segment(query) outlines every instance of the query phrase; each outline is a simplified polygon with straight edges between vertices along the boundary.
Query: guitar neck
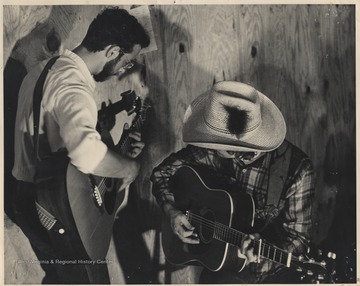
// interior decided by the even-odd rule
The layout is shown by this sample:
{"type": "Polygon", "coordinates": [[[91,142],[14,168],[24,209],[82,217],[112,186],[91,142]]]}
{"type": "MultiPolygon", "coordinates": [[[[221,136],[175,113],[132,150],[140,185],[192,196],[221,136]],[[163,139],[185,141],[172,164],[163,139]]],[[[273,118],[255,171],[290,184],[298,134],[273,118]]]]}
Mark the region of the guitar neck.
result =
{"type": "Polygon", "coordinates": [[[131,90],[127,90],[129,91],[124,92],[120,95],[122,99],[114,103],[109,104],[107,107],[102,107],[98,112],[98,119],[101,120],[105,120],[114,116],[120,112],[124,110],[126,110],[130,115],[136,108],[136,104],[138,104],[138,100],[135,92],[131,90]]]}
{"type": "MultiPolygon", "coordinates": [[[[204,218],[188,211],[186,212],[188,219],[191,223],[195,225],[200,224],[204,224],[208,227],[213,231],[213,238],[240,247],[242,240],[248,235],[237,230],[220,223],[211,221],[204,218]]],[[[285,251],[270,244],[266,243],[261,239],[254,239],[253,242],[254,253],[257,254],[258,258],[262,257],[283,265],[289,268],[292,260],[292,253],[285,251]]]]}
{"type": "MultiPolygon", "coordinates": [[[[145,113],[147,109],[149,107],[147,104],[146,106],[142,106],[138,116],[135,122],[129,130],[125,130],[119,142],[114,148],[114,149],[117,153],[124,154],[128,151],[130,150],[132,141],[129,135],[131,130],[135,130],[139,131],[144,121],[145,113]]],[[[101,195],[106,191],[106,188],[107,182],[112,180],[112,178],[108,177],[103,177],[102,179],[97,185],[101,195]]]]}
{"type": "MultiPolygon", "coordinates": [[[[126,133],[124,130],[124,133],[119,142],[116,146],[115,148],[116,152],[117,152],[121,154],[125,154],[126,152],[130,150],[131,145],[131,141],[129,136],[130,132],[130,130],[127,130],[126,129],[126,133]]],[[[135,124],[131,127],[131,130],[133,130],[139,131],[142,125],[142,121],[139,117],[135,124]]]]}
{"type": "Polygon", "coordinates": [[[98,113],[98,117],[99,119],[112,117],[113,116],[117,114],[123,110],[127,110],[129,104],[126,102],[122,100],[118,101],[118,102],[111,104],[105,108],[99,110],[98,113]]]}

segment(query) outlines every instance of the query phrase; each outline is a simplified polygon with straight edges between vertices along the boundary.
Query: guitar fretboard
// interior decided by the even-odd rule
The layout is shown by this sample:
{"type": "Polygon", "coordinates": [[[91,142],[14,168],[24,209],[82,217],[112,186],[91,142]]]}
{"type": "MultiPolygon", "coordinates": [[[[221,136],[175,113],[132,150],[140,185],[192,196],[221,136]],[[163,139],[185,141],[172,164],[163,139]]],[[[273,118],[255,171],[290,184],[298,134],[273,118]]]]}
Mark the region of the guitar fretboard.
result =
{"type": "MultiPolygon", "coordinates": [[[[125,154],[126,152],[130,150],[131,144],[131,139],[129,135],[130,131],[130,130],[126,130],[121,138],[119,142],[115,147],[115,151],[121,154],[125,154]]],[[[146,110],[151,106],[143,104],[140,108],[139,113],[136,120],[131,128],[131,130],[132,130],[139,131],[141,128],[145,119],[145,114],[146,110]]],[[[101,195],[106,191],[108,182],[109,181],[113,180],[112,178],[104,177],[98,184],[98,189],[101,195]]]]}
{"type": "MultiPolygon", "coordinates": [[[[242,240],[245,238],[246,234],[220,223],[209,220],[196,214],[192,213],[188,211],[187,214],[188,220],[195,226],[201,226],[201,228],[205,229],[212,232],[213,238],[236,246],[240,247],[242,240]]],[[[286,266],[290,268],[291,257],[291,253],[264,242],[262,239],[252,239],[252,245],[254,249],[254,253],[264,258],[268,259],[286,266]]]]}

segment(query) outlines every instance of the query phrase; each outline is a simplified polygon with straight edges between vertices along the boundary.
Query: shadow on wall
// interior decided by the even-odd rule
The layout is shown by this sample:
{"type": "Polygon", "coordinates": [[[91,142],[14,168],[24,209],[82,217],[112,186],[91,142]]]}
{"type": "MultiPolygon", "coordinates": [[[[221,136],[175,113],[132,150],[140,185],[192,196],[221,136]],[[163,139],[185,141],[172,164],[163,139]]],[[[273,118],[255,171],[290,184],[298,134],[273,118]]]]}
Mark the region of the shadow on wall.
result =
{"type": "Polygon", "coordinates": [[[46,21],[28,35],[17,42],[14,47],[12,53],[6,63],[4,71],[4,152],[4,205],[6,214],[13,220],[11,205],[11,191],[15,186],[15,179],[11,173],[14,162],[14,133],[19,90],[22,82],[27,73],[26,59],[29,58],[29,52],[33,47],[32,42],[41,47],[36,50],[37,55],[35,58],[37,63],[57,55],[61,52],[62,46],[62,40],[59,34],[54,27],[49,26],[48,21],[46,21]]]}
{"type": "Polygon", "coordinates": [[[3,92],[4,108],[3,110],[4,114],[4,208],[5,212],[10,219],[14,220],[12,206],[11,208],[13,190],[16,186],[16,181],[11,172],[14,162],[14,135],[18,95],[19,90],[22,82],[27,73],[25,66],[21,62],[10,57],[5,65],[4,74],[4,94],[3,92]]]}
{"type": "MultiPolygon", "coordinates": [[[[341,81],[341,69],[337,63],[347,63],[354,52],[354,46],[349,46],[345,52],[337,57],[329,58],[324,74],[319,76],[315,86],[300,86],[287,76],[285,71],[273,66],[259,65],[259,79],[266,79],[266,82],[279,82],[279,76],[282,81],[287,83],[284,89],[280,89],[275,85],[270,85],[263,88],[269,96],[275,95],[274,101],[283,112],[288,128],[287,138],[301,140],[293,143],[300,145],[313,161],[316,173],[315,198],[313,205],[313,212],[314,226],[313,233],[314,245],[326,252],[330,251],[337,253],[335,283],[356,283],[356,161],[355,157],[356,151],[355,126],[355,79],[350,77],[341,81]],[[301,117],[297,116],[300,111],[303,112],[301,117]],[[340,77],[340,79],[331,80],[335,77],[340,77]],[[295,129],[290,129],[293,125],[295,129]]],[[[349,71],[355,71],[355,66],[350,66],[349,71]]]]}
{"type": "Polygon", "coordinates": [[[52,9],[48,19],[43,23],[39,25],[26,36],[18,40],[12,52],[12,57],[18,60],[24,64],[27,70],[31,70],[36,64],[57,54],[60,52],[62,48],[63,40],[68,38],[71,30],[76,22],[78,14],[82,6],[73,5],[75,6],[63,6],[55,5],[52,9]]]}
{"type": "MultiPolygon", "coordinates": [[[[160,9],[153,8],[150,13],[155,17],[155,33],[158,41],[162,62],[156,66],[164,73],[163,80],[155,73],[147,71],[149,94],[148,100],[151,107],[148,111],[143,133],[143,138],[146,144],[141,160],[143,168],[131,188],[128,204],[120,213],[114,224],[114,235],[118,257],[127,283],[145,284],[152,283],[176,283],[171,273],[184,268],[169,265],[165,262],[161,253],[160,236],[162,214],[151,194],[151,185],[149,178],[153,168],[179,145],[179,135],[175,127],[177,118],[170,100],[175,94],[168,88],[174,79],[168,77],[166,68],[169,64],[168,55],[173,53],[167,45],[170,36],[163,27],[171,27],[171,31],[176,31],[176,41],[191,44],[187,46],[179,43],[179,51],[182,55],[181,61],[188,61],[187,52],[193,48],[191,34],[180,26],[170,22],[160,9]],[[165,271],[164,278],[159,278],[159,271],[165,271]],[[155,232],[150,240],[144,235],[155,232]]],[[[336,200],[334,220],[327,239],[322,244],[330,248],[337,247],[336,253],[345,253],[341,261],[341,267],[355,267],[352,246],[355,240],[356,221],[355,196],[355,166],[354,162],[355,154],[354,138],[349,138],[349,133],[339,132],[339,125],[335,125],[335,133],[330,135],[323,132],[332,116],[329,104],[326,96],[317,94],[314,102],[312,93],[291,80],[286,71],[274,66],[259,64],[250,74],[258,73],[252,85],[267,94],[284,112],[288,125],[299,127],[295,130],[289,130],[290,139],[294,138],[299,140],[297,133],[303,132],[302,146],[311,158],[314,156],[316,165],[322,173],[321,177],[324,181],[319,184],[320,189],[326,183],[319,196],[319,201],[329,197],[325,192],[331,187],[337,187],[339,191],[336,200]],[[293,110],[305,110],[304,120],[301,126],[298,126],[298,118],[293,110]],[[279,86],[265,83],[281,81],[287,84],[279,86]],[[321,153],[325,145],[327,146],[325,155],[321,153]],[[314,151],[318,154],[309,154],[309,150],[314,151]],[[304,101],[304,94],[310,101],[304,101]],[[317,106],[321,108],[321,112],[316,111],[317,106]],[[309,112],[308,106],[313,106],[309,112]],[[315,147],[319,143],[323,145],[315,147]]],[[[71,30],[76,18],[76,10],[68,20],[65,31],[56,31],[52,21],[45,23],[18,44],[15,50],[19,62],[8,61],[4,71],[5,161],[5,186],[11,184],[11,175],[13,147],[13,135],[18,87],[26,73],[26,67],[31,66],[37,61],[48,57],[47,52],[54,53],[62,38],[66,39],[68,35],[63,33],[71,30]],[[27,55],[35,61],[25,60],[25,56],[29,51],[37,55],[27,55]],[[47,46],[44,52],[45,42],[47,46]],[[22,66],[21,62],[27,65],[22,66]]],[[[187,62],[196,78],[210,78],[207,72],[187,62]]],[[[237,80],[248,83],[249,77],[248,73],[240,73],[233,78],[216,78],[216,80],[237,80]]],[[[181,278],[180,283],[196,283],[196,277],[187,271],[181,278]]],[[[322,219],[331,212],[325,206],[316,210],[322,219]]],[[[11,187],[5,187],[5,211],[11,214],[7,203],[11,187]]],[[[344,278],[340,281],[350,282],[349,271],[342,270],[344,278]]],[[[186,105],[191,102],[188,95],[183,96],[189,100],[184,106],[176,107],[181,112],[185,112],[186,105]]],[[[333,121],[344,120],[346,125],[350,119],[337,118],[333,121]]],[[[256,52],[248,50],[250,56],[256,57],[256,52]]],[[[330,207],[334,209],[334,204],[330,202],[330,207]]],[[[190,96],[195,99],[197,93],[190,96]]],[[[191,78],[185,80],[195,81],[191,78]]],[[[145,61],[145,66],[150,63],[145,61]]],[[[57,13],[63,13],[60,9],[57,13]]],[[[53,11],[50,18],[54,16],[53,11]]],[[[336,100],[332,104],[336,104],[336,100]]]]}
{"type": "Polygon", "coordinates": [[[356,182],[356,162],[351,158],[355,158],[356,150],[353,138],[350,139],[347,134],[340,132],[330,136],[329,140],[326,147],[326,157],[324,174],[326,184],[335,187],[337,193],[336,198],[335,209],[332,223],[329,229],[327,237],[321,243],[321,247],[326,250],[336,253],[336,283],[356,283],[356,182]],[[338,150],[336,142],[341,142],[342,150],[338,150]]]}
{"type": "MultiPolygon", "coordinates": [[[[149,98],[152,106],[143,135],[147,145],[142,158],[144,167],[136,181],[127,206],[117,220],[114,227],[114,235],[116,236],[118,256],[125,273],[125,277],[129,283],[160,283],[158,272],[165,270],[164,283],[183,283],[187,279],[187,283],[197,283],[196,279],[190,271],[179,277],[179,282],[174,280],[173,273],[184,268],[169,265],[162,261],[160,241],[161,219],[162,215],[151,194],[151,185],[149,178],[153,168],[171,152],[176,151],[178,134],[176,134],[174,111],[170,100],[174,93],[168,88],[172,83],[165,73],[163,82],[156,74],[148,73],[149,98]],[[144,234],[154,229],[156,233],[151,241],[145,241],[144,234]]],[[[334,211],[332,194],[327,194],[328,188],[325,184],[322,172],[327,168],[329,162],[323,162],[328,154],[323,154],[323,147],[332,135],[323,131],[333,116],[323,93],[322,86],[308,87],[295,83],[286,70],[272,65],[267,65],[260,63],[252,71],[237,74],[232,78],[219,78],[213,81],[226,80],[236,80],[249,83],[270,97],[279,107],[283,112],[288,126],[293,127],[288,132],[287,138],[302,149],[313,160],[317,172],[321,175],[316,187],[318,191],[316,201],[314,205],[314,222],[325,226],[320,230],[315,230],[315,235],[327,231],[331,223],[328,215],[334,211]],[[324,201],[330,204],[330,209],[319,209],[318,203],[324,201]],[[306,112],[299,116],[299,111],[306,112]],[[280,85],[270,83],[279,83],[285,83],[280,85]],[[300,138],[299,133],[304,134],[300,138]]],[[[178,35],[176,39],[180,42],[192,42],[190,33],[169,21],[159,9],[151,12],[156,15],[156,22],[160,23],[161,27],[170,27],[178,35]]],[[[352,221],[354,209],[350,208],[347,213],[336,211],[341,221],[350,217],[349,228],[349,237],[351,243],[355,240],[352,233],[355,229],[352,221]]],[[[158,52],[162,54],[162,70],[166,73],[168,51],[166,47],[160,46],[158,52]]],[[[154,30],[161,43],[167,43],[169,39],[164,29],[159,28],[154,30]]],[[[195,66],[190,66],[197,78],[209,78],[206,71],[202,70],[195,66]]],[[[343,141],[337,141],[337,149],[346,148],[347,143],[343,141]]],[[[343,195],[343,199],[351,201],[353,197],[351,192],[343,195]]],[[[178,52],[187,54],[187,47],[182,45],[178,52]]],[[[351,153],[344,155],[345,161],[351,161],[351,153]]],[[[256,54],[251,50],[248,55],[256,59],[256,54]]],[[[350,177],[348,182],[355,183],[355,177],[350,177]]],[[[341,233],[334,220],[334,229],[341,233]]],[[[342,203],[342,198],[336,204],[337,209],[342,203]]],[[[187,79],[191,81],[197,79],[187,79]]],[[[194,94],[192,98],[198,96],[194,94]]]]}
{"type": "MultiPolygon", "coordinates": [[[[322,174],[325,189],[334,191],[335,195],[332,204],[333,211],[331,215],[332,220],[329,223],[329,227],[325,236],[319,243],[320,247],[327,251],[336,252],[336,272],[335,277],[336,283],[356,283],[356,223],[357,219],[356,212],[356,127],[355,119],[356,117],[355,88],[355,63],[353,60],[355,57],[355,42],[349,39],[348,45],[339,56],[328,57],[328,69],[325,73],[323,80],[322,91],[322,97],[328,112],[322,127],[327,130],[331,130],[326,140],[322,174]]],[[[322,211],[326,212],[327,205],[319,205],[319,213],[322,211]]]]}
{"type": "MultiPolygon", "coordinates": [[[[150,105],[143,128],[142,137],[146,145],[142,153],[140,174],[132,185],[130,192],[127,206],[119,214],[114,225],[114,238],[118,259],[123,270],[126,283],[134,284],[175,283],[172,277],[172,272],[184,268],[170,265],[165,262],[161,246],[161,225],[162,213],[151,193],[151,187],[150,176],[154,167],[171,152],[176,151],[179,135],[174,125],[178,118],[174,118],[174,111],[170,101],[174,93],[169,88],[169,82],[174,79],[169,79],[166,73],[166,68],[169,64],[167,60],[168,48],[164,43],[168,43],[163,27],[171,27],[172,30],[176,30],[176,34],[179,41],[183,40],[188,43],[192,42],[190,33],[180,26],[170,22],[160,9],[152,8],[151,15],[157,18],[153,21],[156,38],[158,36],[158,51],[161,55],[162,63],[157,66],[164,72],[163,80],[156,74],[146,69],[146,83],[149,89],[149,94],[147,100],[150,105]]],[[[187,272],[189,283],[196,283],[196,278],[191,278],[191,274],[187,272]]],[[[202,76],[205,71],[199,70],[195,73],[202,76]]],[[[184,45],[179,53],[187,52],[184,45]]],[[[144,61],[145,66],[149,65],[149,62],[144,61]]],[[[195,71],[198,67],[190,67],[195,71]]],[[[182,111],[185,112],[185,104],[182,111]]],[[[193,94],[194,98],[198,95],[193,94]]]]}
{"type": "MultiPolygon", "coordinates": [[[[15,45],[12,53],[6,63],[4,71],[4,91],[3,95],[4,103],[4,191],[4,209],[5,213],[13,222],[17,223],[14,216],[13,203],[14,199],[13,194],[16,187],[16,180],[12,175],[12,170],[14,162],[14,134],[19,90],[23,80],[27,73],[27,69],[24,60],[33,46],[21,46],[25,42],[18,41],[15,45]],[[24,50],[25,54],[21,54],[20,50],[24,50]]],[[[40,39],[35,39],[41,47],[40,57],[36,58],[43,60],[58,54],[61,48],[61,39],[56,31],[53,29],[42,35],[40,39]]],[[[38,267],[41,269],[39,265],[33,265],[29,266],[30,271],[34,271],[28,275],[21,272],[25,270],[17,265],[14,266],[13,273],[8,273],[10,281],[18,281],[18,279],[37,279],[40,274],[40,270],[34,269],[31,270],[31,267],[38,267]]],[[[8,242],[10,247],[7,250],[6,263],[8,267],[12,263],[14,258],[21,259],[28,251],[32,251],[30,246],[27,242],[18,249],[12,248],[16,246],[8,242]]],[[[20,230],[9,222],[4,228],[8,227],[7,234],[8,239],[26,239],[23,234],[19,234],[20,230]],[[14,235],[14,237],[9,237],[9,234],[14,235]]],[[[35,254],[38,260],[44,257],[38,255],[34,249],[35,254]]],[[[33,33],[37,34],[36,29],[27,37],[32,37],[33,33]]],[[[44,266],[41,263],[41,267],[45,270],[44,266]]],[[[24,233],[27,231],[23,230],[24,233]]]]}

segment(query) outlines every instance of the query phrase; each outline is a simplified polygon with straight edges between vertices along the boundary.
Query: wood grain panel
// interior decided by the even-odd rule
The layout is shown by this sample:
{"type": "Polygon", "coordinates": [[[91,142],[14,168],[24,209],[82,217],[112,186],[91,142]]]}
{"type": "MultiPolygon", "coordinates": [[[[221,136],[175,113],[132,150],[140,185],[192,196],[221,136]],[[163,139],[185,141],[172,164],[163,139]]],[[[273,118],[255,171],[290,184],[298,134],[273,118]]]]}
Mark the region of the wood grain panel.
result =
{"type": "MultiPolygon", "coordinates": [[[[157,50],[143,55],[141,60],[145,68],[148,101],[152,106],[148,113],[143,136],[146,145],[142,157],[142,167],[139,176],[133,185],[129,209],[125,210],[121,230],[134,235],[133,244],[126,244],[127,250],[144,254],[140,269],[135,269],[139,279],[144,274],[143,282],[176,283],[196,283],[201,268],[172,266],[166,263],[160,245],[160,231],[161,213],[151,193],[150,176],[153,168],[172,152],[176,151],[185,145],[182,141],[182,119],[187,106],[193,99],[210,88],[214,82],[222,80],[238,80],[253,85],[275,102],[283,113],[287,123],[287,138],[305,151],[313,160],[317,179],[314,203],[314,241],[319,242],[340,233],[346,233],[348,246],[354,238],[355,180],[355,12],[353,5],[152,5],[150,9],[157,50]],[[137,247],[139,237],[144,241],[144,246],[137,247]],[[340,228],[338,221],[347,221],[340,228]]],[[[61,36],[65,47],[73,48],[83,36],[89,22],[102,6],[74,6],[56,6],[47,21],[32,33],[30,37],[21,39],[16,56],[29,66],[39,60],[39,49],[43,46],[43,34],[55,27],[61,36]]],[[[135,79],[113,79],[97,86],[96,99],[99,107],[102,101],[116,100],[121,92],[134,85],[135,79]]],[[[118,281],[128,281],[126,277],[133,270],[130,262],[123,267],[124,277],[118,281]]],[[[112,248],[119,252],[125,250],[118,247],[127,236],[121,236],[112,248]]],[[[12,35],[6,31],[6,37],[12,39],[12,35]]],[[[15,18],[8,23],[18,23],[15,18]]]]}
{"type": "MultiPolygon", "coordinates": [[[[295,5],[225,6],[190,7],[201,21],[193,23],[191,18],[185,27],[191,26],[190,33],[193,39],[195,50],[191,50],[192,66],[197,73],[186,73],[187,80],[198,84],[192,86],[184,96],[189,100],[194,98],[193,90],[207,90],[214,81],[225,79],[235,79],[250,83],[270,97],[281,109],[287,122],[288,130],[287,137],[305,151],[313,160],[317,177],[314,217],[316,225],[314,232],[314,241],[321,241],[326,235],[332,220],[335,204],[336,188],[325,183],[324,174],[329,167],[326,156],[330,155],[337,166],[340,164],[338,155],[328,154],[324,151],[334,131],[346,133],[354,145],[354,107],[354,70],[352,57],[354,50],[354,31],[349,31],[354,23],[353,17],[354,9],[332,5],[315,6],[309,5],[295,5]],[[334,48],[353,51],[348,57],[339,59],[345,55],[334,54],[331,60],[335,63],[329,66],[329,53],[334,48]],[[351,74],[347,79],[337,80],[343,72],[351,74]],[[343,18],[339,21],[334,17],[345,17],[351,15],[347,23],[343,18]],[[341,90],[346,90],[348,96],[341,96],[341,90]],[[338,87],[330,90],[329,85],[338,87]],[[341,34],[343,40],[336,37],[341,34]],[[335,43],[336,38],[339,44],[335,43]]],[[[167,18],[181,22],[180,9],[173,9],[169,7],[160,7],[158,13],[164,12],[167,18]],[[169,11],[176,11],[176,16],[169,11]]],[[[175,77],[176,82],[171,82],[175,76],[170,72],[172,76],[166,78],[170,86],[175,86],[184,80],[178,73],[175,77]]],[[[330,153],[340,153],[342,142],[332,140],[330,153]]],[[[172,47],[174,44],[163,39],[162,48],[172,47]]],[[[174,97],[179,95],[175,93],[168,94],[168,100],[178,102],[174,97]]],[[[176,129],[180,125],[170,132],[181,133],[181,128],[176,129]]],[[[166,66],[159,65],[160,71],[166,71],[166,66]]],[[[166,62],[171,61],[171,55],[167,54],[166,62]]],[[[165,152],[160,157],[159,161],[169,153],[165,152]]],[[[150,56],[155,62],[156,55],[150,56]]],[[[175,140],[179,140],[179,136],[174,136],[175,140]]],[[[176,55],[174,61],[178,61],[176,55]]],[[[349,155],[343,155],[349,159],[349,155]]],[[[181,118],[176,119],[180,122],[181,118]]]]}
{"type": "Polygon", "coordinates": [[[10,55],[13,48],[17,40],[21,39],[29,33],[36,25],[36,24],[45,22],[49,16],[51,11],[51,6],[27,6],[5,5],[3,8],[3,18],[4,28],[3,33],[4,39],[3,48],[4,46],[3,56],[3,60],[5,64],[10,55]]]}

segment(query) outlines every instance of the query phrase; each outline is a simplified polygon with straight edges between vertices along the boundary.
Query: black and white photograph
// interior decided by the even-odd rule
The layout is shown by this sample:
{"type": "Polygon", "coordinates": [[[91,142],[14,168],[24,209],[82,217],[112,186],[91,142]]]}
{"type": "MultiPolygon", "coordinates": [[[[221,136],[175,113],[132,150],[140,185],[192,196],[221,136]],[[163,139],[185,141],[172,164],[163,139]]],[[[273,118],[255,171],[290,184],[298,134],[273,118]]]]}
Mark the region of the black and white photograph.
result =
{"type": "Polygon", "coordinates": [[[356,76],[356,40],[359,28],[359,5],[354,1],[304,3],[300,2],[249,2],[133,1],[42,3],[5,0],[2,4],[3,58],[2,134],[3,138],[3,285],[40,284],[322,284],[357,285],[357,219],[356,76]]]}

